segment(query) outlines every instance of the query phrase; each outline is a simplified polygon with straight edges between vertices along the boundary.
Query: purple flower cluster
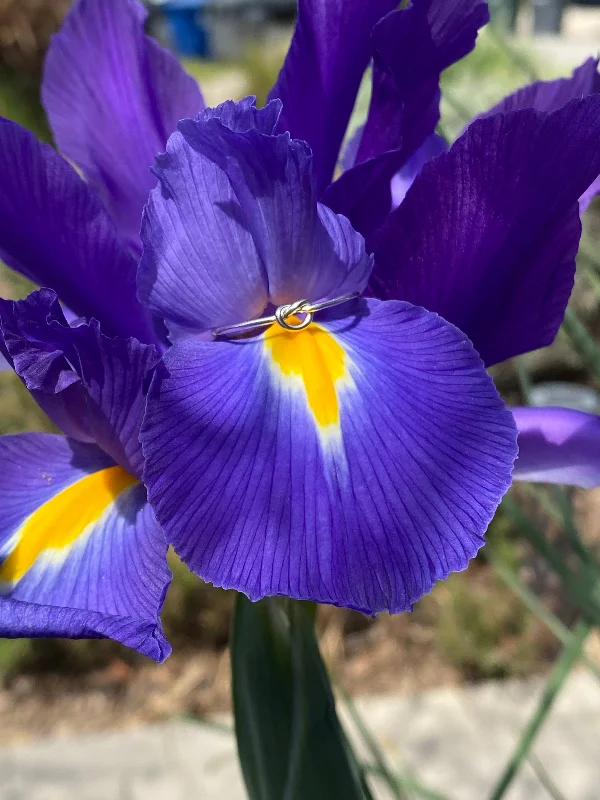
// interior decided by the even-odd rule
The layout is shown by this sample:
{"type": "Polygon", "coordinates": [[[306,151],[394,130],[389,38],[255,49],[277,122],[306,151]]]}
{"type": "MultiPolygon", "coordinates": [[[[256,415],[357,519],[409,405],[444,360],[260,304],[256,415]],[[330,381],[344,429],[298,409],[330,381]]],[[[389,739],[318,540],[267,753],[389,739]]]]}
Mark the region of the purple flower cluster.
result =
{"type": "MultiPolygon", "coordinates": [[[[201,578],[256,598],[279,594],[373,612],[406,610],[450,571],[464,569],[484,542],[484,533],[510,481],[517,450],[517,427],[485,368],[553,341],[572,287],[580,232],[580,208],[590,201],[600,169],[600,87],[596,60],[589,59],[569,79],[527,86],[472,123],[451,147],[438,136],[441,72],[470,51],[489,13],[483,0],[416,0],[400,11],[395,0],[300,0],[297,27],[284,65],[264,109],[249,98],[207,110],[195,82],[143,31],[144,13],[134,0],[78,0],[47,53],[42,96],[60,155],[13,122],[0,120],[0,258],[44,288],[19,302],[0,301],[0,350],[63,436],[26,433],[0,439],[0,636],[112,637],[160,661],[170,653],[158,619],[170,577],[165,558],[168,543],[201,578]],[[340,153],[363,73],[372,61],[373,92],[366,122],[340,153]],[[270,322],[236,328],[267,316],[270,322]]],[[[596,420],[561,410],[540,415],[526,409],[514,413],[522,433],[516,477],[599,483],[596,420]]]]}

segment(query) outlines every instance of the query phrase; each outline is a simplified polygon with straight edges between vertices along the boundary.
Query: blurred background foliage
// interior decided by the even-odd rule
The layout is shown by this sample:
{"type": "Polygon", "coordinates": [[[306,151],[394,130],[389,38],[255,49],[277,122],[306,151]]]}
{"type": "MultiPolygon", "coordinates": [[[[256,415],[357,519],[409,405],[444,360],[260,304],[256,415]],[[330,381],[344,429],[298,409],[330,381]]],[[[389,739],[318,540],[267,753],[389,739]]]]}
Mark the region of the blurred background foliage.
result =
{"type": "MultiPolygon", "coordinates": [[[[370,619],[344,609],[321,608],[318,623],[324,657],[350,692],[411,689],[476,680],[527,675],[552,671],[557,689],[574,662],[581,661],[600,675],[598,624],[600,619],[598,543],[600,539],[599,492],[559,494],[553,489],[517,487],[501,507],[488,533],[488,545],[466,572],[453,575],[417,604],[412,614],[370,619]]],[[[201,583],[170,553],[174,580],[164,608],[164,625],[175,654],[164,666],[150,665],[135,654],[109,641],[0,640],[0,680],[17,701],[9,719],[14,729],[36,726],[45,731],[55,730],[59,717],[66,726],[86,727],[90,692],[95,698],[99,726],[119,716],[147,719],[176,713],[200,715],[228,704],[227,640],[232,607],[232,594],[201,583]],[[87,693],[88,700],[69,705],[61,693],[67,680],[70,693],[87,693]],[[45,717],[40,711],[40,702],[51,709],[45,717]]],[[[509,403],[525,402],[533,385],[546,379],[574,380],[594,388],[600,379],[600,350],[597,345],[600,268],[594,258],[600,221],[594,206],[587,219],[582,259],[568,323],[555,346],[495,369],[493,374],[509,403]]],[[[457,136],[471,118],[538,74],[547,78],[570,72],[567,65],[533,56],[525,44],[507,43],[502,30],[492,28],[480,35],[475,52],[444,74],[441,128],[450,139],[457,136]]],[[[13,0],[0,9],[0,114],[19,121],[45,140],[50,140],[38,94],[44,49],[68,3],[55,0],[13,0]]],[[[220,61],[184,58],[185,67],[201,84],[209,104],[251,93],[264,102],[286,51],[291,29],[288,23],[245,43],[237,58],[220,61]]],[[[0,373],[0,434],[53,428],[12,373],[0,373]]],[[[0,296],[16,298],[26,295],[31,286],[4,266],[0,272],[0,296]]],[[[361,90],[351,128],[362,122],[369,104],[368,75],[361,90]]],[[[518,746],[512,767],[527,755],[525,746],[518,746]]]]}

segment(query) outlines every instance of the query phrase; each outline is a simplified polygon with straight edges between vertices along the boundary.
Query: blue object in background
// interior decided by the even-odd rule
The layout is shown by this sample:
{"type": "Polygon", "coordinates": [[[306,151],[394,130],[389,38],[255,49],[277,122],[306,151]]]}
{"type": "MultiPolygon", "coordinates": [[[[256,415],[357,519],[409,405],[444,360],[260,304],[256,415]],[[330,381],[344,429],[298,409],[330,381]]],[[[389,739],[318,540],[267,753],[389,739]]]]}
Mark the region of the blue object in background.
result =
{"type": "Polygon", "coordinates": [[[168,0],[161,4],[161,9],[168,24],[174,45],[179,54],[186,56],[193,56],[210,57],[209,39],[204,21],[204,0],[168,0]]]}
{"type": "Polygon", "coordinates": [[[561,30],[562,17],[564,8],[566,4],[565,0],[533,0],[533,6],[534,20],[533,24],[534,30],[534,34],[559,34],[561,30]]]}

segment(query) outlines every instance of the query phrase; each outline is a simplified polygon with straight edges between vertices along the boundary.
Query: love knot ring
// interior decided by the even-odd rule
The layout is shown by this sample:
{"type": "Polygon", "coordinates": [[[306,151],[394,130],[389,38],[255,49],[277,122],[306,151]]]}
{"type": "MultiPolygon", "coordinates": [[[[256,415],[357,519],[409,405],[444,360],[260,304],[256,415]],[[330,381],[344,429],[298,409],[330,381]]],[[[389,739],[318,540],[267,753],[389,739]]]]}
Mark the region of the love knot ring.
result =
{"type": "Polygon", "coordinates": [[[213,337],[232,336],[244,333],[276,323],[285,329],[293,331],[303,330],[310,325],[316,312],[347,302],[360,296],[358,292],[352,292],[339,297],[310,304],[309,300],[300,300],[293,303],[280,305],[272,316],[258,318],[240,323],[219,327],[212,330],[213,337]],[[299,314],[303,316],[302,320],[293,323],[288,319],[299,314]]]}
{"type": "Polygon", "coordinates": [[[278,324],[284,328],[290,330],[301,330],[307,327],[312,322],[314,315],[314,311],[309,305],[307,300],[302,300],[294,303],[280,306],[275,310],[275,319],[278,324]],[[305,314],[304,318],[296,324],[292,324],[286,320],[298,313],[305,314]]]}

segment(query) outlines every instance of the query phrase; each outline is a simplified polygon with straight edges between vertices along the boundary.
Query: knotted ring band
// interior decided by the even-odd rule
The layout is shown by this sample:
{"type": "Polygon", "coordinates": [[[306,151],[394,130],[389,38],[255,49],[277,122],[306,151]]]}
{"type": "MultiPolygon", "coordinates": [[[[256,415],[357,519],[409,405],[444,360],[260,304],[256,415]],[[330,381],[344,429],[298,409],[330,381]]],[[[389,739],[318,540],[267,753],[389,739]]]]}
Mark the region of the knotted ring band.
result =
{"type": "Polygon", "coordinates": [[[313,320],[314,314],[319,311],[347,302],[360,296],[360,292],[352,292],[339,297],[310,304],[308,300],[302,300],[280,306],[275,311],[274,315],[258,318],[240,323],[219,327],[212,330],[213,337],[228,336],[233,336],[277,323],[285,329],[298,331],[308,327],[313,320]],[[304,318],[296,324],[291,324],[287,319],[297,314],[305,314],[304,318]]]}

